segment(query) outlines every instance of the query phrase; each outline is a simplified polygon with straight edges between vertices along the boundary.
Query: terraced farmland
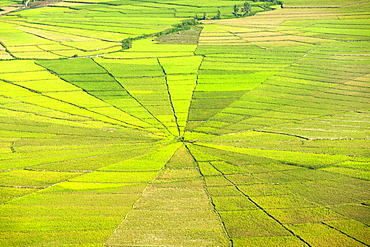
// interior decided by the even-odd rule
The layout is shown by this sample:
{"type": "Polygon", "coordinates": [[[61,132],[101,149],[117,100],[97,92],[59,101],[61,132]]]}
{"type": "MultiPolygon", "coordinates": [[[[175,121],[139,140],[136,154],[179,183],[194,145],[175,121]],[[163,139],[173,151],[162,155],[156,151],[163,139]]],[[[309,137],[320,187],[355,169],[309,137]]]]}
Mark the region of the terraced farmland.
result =
{"type": "Polygon", "coordinates": [[[264,11],[269,3],[251,1],[253,16],[233,19],[233,6],[242,7],[245,1],[197,1],[171,0],[149,1],[114,0],[74,1],[65,0],[46,7],[10,12],[0,18],[0,246],[223,246],[370,246],[370,187],[369,124],[370,94],[369,29],[370,5],[369,1],[351,0],[327,1],[285,0],[282,8],[271,4],[272,11],[264,11]],[[180,23],[205,15],[209,17],[195,27],[180,23]],[[211,19],[220,12],[220,18],[211,19]]]}

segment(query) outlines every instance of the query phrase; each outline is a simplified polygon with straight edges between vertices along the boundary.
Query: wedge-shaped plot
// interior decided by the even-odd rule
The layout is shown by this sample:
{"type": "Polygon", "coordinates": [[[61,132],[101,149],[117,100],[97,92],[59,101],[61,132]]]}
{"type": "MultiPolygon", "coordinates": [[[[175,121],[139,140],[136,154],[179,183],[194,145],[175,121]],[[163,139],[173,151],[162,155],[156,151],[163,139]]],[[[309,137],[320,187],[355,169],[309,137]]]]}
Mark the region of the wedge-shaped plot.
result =
{"type": "Polygon", "coordinates": [[[182,143],[176,143],[163,148],[159,149],[147,154],[131,159],[126,160],[115,164],[110,165],[98,170],[105,171],[158,171],[164,167],[174,153],[179,147],[182,143]]]}
{"type": "Polygon", "coordinates": [[[369,214],[369,210],[368,206],[361,204],[356,204],[352,203],[354,204],[348,204],[336,205],[330,206],[330,209],[347,217],[351,219],[352,219],[356,220],[365,224],[369,224],[370,221],[368,216],[369,214]]]}
{"type": "MultiPolygon", "coordinates": [[[[63,75],[62,78],[71,83],[76,82],[99,82],[115,82],[114,78],[109,75],[110,74],[104,73],[106,74],[87,74],[89,75],[83,74],[75,74],[63,75]]],[[[115,90],[113,89],[107,89],[103,87],[101,90],[115,90]]]]}
{"type": "Polygon", "coordinates": [[[251,199],[261,207],[265,209],[282,208],[298,208],[311,207],[315,207],[319,206],[319,205],[299,196],[291,195],[281,195],[277,196],[269,196],[251,197],[251,199]]]}
{"type": "MultiPolygon", "coordinates": [[[[193,97],[190,107],[188,121],[205,121],[220,112],[224,108],[225,108],[233,102],[237,100],[242,95],[246,92],[244,91],[234,91],[236,92],[223,91],[224,95],[228,95],[228,98],[222,98],[215,100],[216,99],[208,96],[218,90],[216,89],[212,89],[206,92],[198,90],[198,85],[193,97]]],[[[220,88],[219,84],[216,88],[220,88]]]]}
{"type": "MultiPolygon", "coordinates": [[[[268,196],[285,195],[290,194],[293,192],[284,184],[273,184],[267,183],[269,184],[263,183],[258,183],[254,184],[244,185],[239,185],[238,188],[245,194],[251,197],[258,196],[268,196]]],[[[295,182],[293,186],[296,186],[295,182]]]]}
{"type": "Polygon", "coordinates": [[[125,77],[144,77],[163,76],[163,72],[159,64],[157,59],[152,58],[146,59],[129,59],[115,60],[109,59],[95,58],[94,60],[102,66],[113,75],[118,78],[125,77]]]}
{"type": "Polygon", "coordinates": [[[224,161],[212,161],[211,163],[215,168],[216,169],[224,174],[233,174],[244,173],[249,172],[249,171],[248,167],[244,167],[231,164],[224,161]]]}
{"type": "Polygon", "coordinates": [[[16,170],[1,173],[0,180],[0,184],[4,186],[13,186],[34,187],[38,187],[49,186],[56,183],[75,177],[80,175],[80,173],[64,172],[40,171],[16,170]]]}
{"type": "Polygon", "coordinates": [[[85,51],[95,51],[104,50],[109,48],[116,47],[117,49],[116,48],[117,51],[121,49],[121,44],[117,42],[110,42],[99,40],[88,40],[90,41],[71,42],[63,42],[63,45],[85,51]]]}
{"type": "Polygon", "coordinates": [[[114,107],[110,106],[105,106],[107,107],[101,107],[92,109],[92,111],[93,111],[100,114],[108,116],[111,118],[118,120],[132,127],[150,128],[151,126],[147,123],[146,123],[135,117],[114,107]]]}
{"type": "MultiPolygon", "coordinates": [[[[171,244],[191,246],[224,246],[228,245],[228,240],[217,215],[214,211],[206,192],[201,181],[201,176],[197,169],[176,169],[172,168],[163,170],[151,186],[147,188],[143,195],[134,205],[134,209],[130,211],[119,227],[111,237],[107,240],[107,245],[166,245],[171,244]],[[200,180],[200,183],[194,182],[200,180]]],[[[176,162],[177,157],[175,157],[171,162],[176,162]]],[[[190,154],[186,154],[190,159],[190,154]]]]}
{"type": "Polygon", "coordinates": [[[62,58],[62,56],[49,52],[42,51],[38,51],[34,52],[35,51],[31,51],[29,52],[22,52],[12,53],[13,56],[19,59],[57,59],[62,58]]]}
{"type": "MultiPolygon", "coordinates": [[[[27,40],[27,44],[37,45],[48,44],[56,44],[56,42],[51,41],[22,31],[16,29],[12,29],[11,31],[6,33],[2,33],[2,38],[1,36],[0,41],[6,46],[20,46],[24,45],[24,41],[27,40]]],[[[6,27],[7,28],[6,23],[2,22],[1,25],[6,27]]],[[[15,25],[8,24],[9,26],[7,27],[15,27],[15,25]]]]}
{"type": "Polygon", "coordinates": [[[27,27],[23,26],[18,27],[18,29],[20,29],[28,33],[45,38],[59,43],[52,46],[50,45],[40,45],[39,47],[46,50],[50,50],[54,52],[56,50],[66,49],[66,47],[62,43],[66,42],[67,44],[70,43],[83,43],[87,41],[91,41],[92,43],[99,42],[99,41],[92,38],[80,36],[81,35],[74,35],[74,33],[68,33],[63,30],[58,31],[55,27],[46,25],[35,24],[27,23],[27,27]]]}
{"type": "Polygon", "coordinates": [[[23,46],[16,46],[8,47],[8,50],[12,53],[22,53],[27,52],[31,53],[38,52],[42,52],[45,50],[40,49],[38,46],[34,45],[27,45],[23,46]]]}
{"type": "Polygon", "coordinates": [[[100,193],[105,194],[103,193],[124,194],[132,194],[141,193],[145,189],[146,185],[144,184],[126,184],[104,183],[97,183],[75,182],[63,182],[65,183],[60,183],[54,186],[49,188],[45,193],[76,193],[91,194],[100,193]]]}
{"type": "Polygon", "coordinates": [[[32,61],[24,60],[16,60],[12,61],[0,61],[1,71],[3,73],[12,73],[29,72],[41,71],[45,70],[41,67],[37,65],[32,61]]]}
{"type": "Polygon", "coordinates": [[[55,92],[59,91],[63,92],[68,91],[80,91],[81,89],[73,85],[51,75],[51,77],[47,79],[39,80],[27,81],[29,80],[13,82],[16,84],[29,89],[40,92],[55,92]]]}
{"type": "Polygon", "coordinates": [[[177,136],[179,133],[178,126],[172,104],[169,92],[167,91],[167,87],[166,82],[164,78],[141,78],[137,80],[124,79],[118,78],[119,81],[126,90],[146,109],[151,113],[154,118],[158,121],[173,135],[177,136]]]}
{"type": "Polygon", "coordinates": [[[15,217],[21,217],[26,215],[31,217],[35,217],[37,216],[42,217],[53,216],[57,217],[69,215],[70,216],[109,216],[116,215],[123,218],[132,207],[123,203],[120,205],[115,205],[111,206],[105,205],[67,205],[53,205],[52,207],[49,205],[39,205],[36,200],[34,204],[15,204],[12,202],[14,204],[1,205],[2,215],[11,215],[15,217]]]}
{"type": "MultiPolygon", "coordinates": [[[[189,168],[187,169],[168,169],[164,172],[160,173],[157,178],[154,182],[158,184],[158,186],[161,186],[161,183],[171,182],[173,181],[178,182],[182,180],[182,179],[197,180],[201,181],[200,177],[199,179],[199,174],[196,168],[189,168]]],[[[189,156],[189,153],[185,155],[189,156]]]]}
{"type": "Polygon", "coordinates": [[[2,245],[28,245],[34,243],[49,245],[61,244],[86,246],[98,243],[102,244],[111,234],[112,229],[116,227],[138,197],[136,194],[141,193],[141,189],[132,189],[132,184],[127,186],[114,184],[83,184],[77,185],[74,183],[60,183],[56,189],[52,187],[39,194],[34,194],[13,201],[11,206],[7,205],[1,208],[2,216],[2,226],[0,230],[6,233],[7,237],[0,240],[2,245]]]}
{"type": "Polygon", "coordinates": [[[13,57],[8,53],[4,50],[1,50],[0,48],[0,59],[5,60],[11,60],[15,57],[13,57]]]}
{"type": "Polygon", "coordinates": [[[111,106],[107,104],[99,99],[96,98],[86,93],[86,92],[81,91],[79,92],[63,92],[45,93],[45,95],[49,96],[52,98],[63,101],[63,102],[67,102],[77,106],[86,108],[101,107],[109,107],[111,106]]]}
{"type": "Polygon", "coordinates": [[[85,74],[94,73],[92,74],[106,73],[106,70],[105,70],[97,64],[91,59],[90,58],[86,58],[84,59],[79,59],[57,60],[45,60],[37,61],[37,65],[38,64],[48,69],[53,71],[57,74],[59,75],[68,74],[85,74]]]}
{"type": "MultiPolygon", "coordinates": [[[[270,171],[272,172],[265,173],[261,173],[253,174],[254,176],[263,182],[272,184],[275,183],[284,183],[299,182],[308,181],[309,178],[303,178],[300,176],[292,176],[280,171],[270,171]]],[[[296,170],[289,170],[288,173],[290,172],[291,173],[296,172],[298,175],[302,170],[304,174],[306,170],[306,168],[299,168],[296,170]]]]}
{"type": "Polygon", "coordinates": [[[154,243],[158,245],[168,245],[166,244],[185,245],[191,247],[196,247],[200,245],[209,246],[229,246],[229,241],[225,237],[225,233],[220,229],[210,229],[204,228],[202,229],[182,229],[160,230],[127,230],[121,229],[111,236],[106,243],[109,246],[114,246],[118,244],[125,246],[129,246],[133,244],[140,244],[144,246],[149,246],[154,243]]]}
{"type": "MultiPolygon", "coordinates": [[[[164,128],[154,119],[150,118],[154,118],[144,109],[142,109],[140,103],[130,95],[120,83],[115,80],[109,73],[102,74],[70,74],[61,76],[63,79],[68,81],[72,84],[86,91],[91,95],[112,105],[119,109],[115,109],[107,104],[105,108],[101,110],[96,108],[94,111],[118,119],[133,125],[137,125],[143,127],[149,127],[149,124],[142,121],[143,115],[137,115],[132,107],[139,107],[146,118],[150,119],[144,121],[156,125],[160,128],[164,128]],[[129,114],[133,115],[135,116],[130,116],[129,114]]],[[[96,64],[92,64],[92,66],[96,66],[96,64]]]]}
{"type": "Polygon", "coordinates": [[[44,80],[53,79],[57,79],[59,78],[54,75],[50,74],[48,71],[44,70],[40,70],[40,71],[31,72],[15,73],[7,73],[1,74],[1,76],[0,78],[7,81],[22,82],[27,81],[44,80]]]}
{"type": "Polygon", "coordinates": [[[197,163],[195,161],[188,148],[184,145],[181,145],[172,156],[170,160],[167,162],[166,167],[167,168],[192,168],[197,167],[197,163]]]}
{"type": "Polygon", "coordinates": [[[208,192],[211,197],[214,198],[225,196],[243,196],[243,195],[234,185],[230,184],[229,186],[213,186],[215,187],[208,186],[207,189],[208,192]]]}
{"type": "Polygon", "coordinates": [[[101,172],[96,171],[73,179],[70,181],[83,182],[95,182],[116,183],[147,183],[154,179],[156,176],[158,172],[101,172]]]}
{"type": "Polygon", "coordinates": [[[308,223],[306,224],[296,224],[288,225],[287,227],[311,245],[326,246],[351,246],[355,247],[360,246],[364,246],[364,244],[326,225],[321,223],[308,223]]]}
{"type": "Polygon", "coordinates": [[[312,208],[300,208],[278,209],[269,209],[266,211],[270,214],[280,222],[285,224],[286,223],[312,223],[316,222],[318,223],[322,221],[341,220],[343,219],[343,216],[333,211],[323,207],[316,207],[312,208]]]}
{"type": "Polygon", "coordinates": [[[7,246],[26,246],[34,244],[35,242],[39,243],[43,242],[49,246],[58,245],[65,245],[85,247],[97,247],[102,245],[107,237],[109,237],[111,233],[111,230],[91,230],[87,231],[59,231],[49,232],[45,238],[45,232],[34,232],[30,233],[16,232],[7,233],[5,237],[0,240],[0,244],[7,246]],[[46,239],[44,241],[40,241],[40,239],[46,239]]]}
{"type": "MultiPolygon", "coordinates": [[[[196,75],[197,70],[200,65],[190,65],[194,70],[192,75],[168,75],[169,72],[166,71],[167,76],[166,77],[166,81],[169,93],[177,120],[178,125],[180,130],[180,135],[184,133],[184,130],[187,123],[186,122],[188,118],[188,114],[192,96],[194,90],[197,82],[196,75]]],[[[166,61],[167,63],[171,61],[172,60],[166,61]]],[[[161,65],[164,66],[162,63],[161,61],[161,65]]],[[[199,60],[196,56],[195,58],[199,60]]]]}
{"type": "Polygon", "coordinates": [[[204,176],[222,176],[222,173],[220,171],[216,170],[214,166],[209,162],[197,162],[200,170],[204,176]]]}
{"type": "Polygon", "coordinates": [[[356,178],[364,179],[369,180],[370,178],[370,173],[366,170],[353,169],[349,168],[333,167],[327,167],[329,168],[325,168],[322,170],[334,173],[341,174],[356,178]]]}
{"type": "Polygon", "coordinates": [[[26,188],[8,187],[1,187],[0,190],[0,202],[3,203],[7,202],[26,195],[33,193],[37,191],[37,189],[26,188]]]}
{"type": "Polygon", "coordinates": [[[257,237],[237,238],[233,239],[233,243],[235,247],[251,246],[268,247],[277,247],[281,246],[292,247],[306,247],[307,245],[305,242],[301,241],[298,237],[294,236],[270,236],[268,237],[257,237]]]}
{"type": "Polygon", "coordinates": [[[329,155],[323,154],[305,153],[286,151],[267,150],[242,148],[231,147],[212,145],[205,144],[204,146],[208,146],[221,149],[222,150],[234,151],[234,152],[252,155],[278,160],[290,163],[294,165],[304,166],[310,168],[317,168],[329,165],[337,162],[349,160],[349,157],[344,155],[329,155]],[[299,156],[296,155],[299,153],[299,156]]]}
{"type": "Polygon", "coordinates": [[[251,202],[248,198],[243,195],[239,195],[241,196],[230,196],[212,197],[212,200],[215,205],[216,210],[220,212],[225,211],[235,211],[246,210],[257,209],[256,205],[251,202]]]}
{"type": "MultiPolygon", "coordinates": [[[[119,115],[121,120],[114,119],[105,115],[107,113],[103,111],[102,115],[97,112],[90,110],[85,109],[80,106],[76,104],[61,101],[60,99],[55,99],[51,97],[40,96],[39,94],[35,95],[36,94],[20,87],[15,86],[4,82],[4,89],[9,89],[1,94],[6,95],[12,95],[13,98],[18,98],[27,103],[34,104],[45,107],[50,107],[63,113],[68,113],[74,115],[78,115],[90,118],[90,122],[85,122],[90,124],[90,128],[94,122],[95,127],[101,126],[102,127],[101,123],[107,127],[104,123],[109,123],[121,126],[129,126],[125,122],[130,120],[134,120],[134,123],[129,125],[132,126],[137,124],[137,119],[132,119],[133,117],[123,112],[119,111],[119,115]],[[125,119],[122,123],[122,116],[125,119]],[[29,96],[35,96],[33,97],[27,97],[29,96]]],[[[117,112],[118,110],[107,104],[103,102],[100,102],[102,107],[107,107],[117,112]]],[[[95,133],[99,135],[104,132],[107,133],[104,128],[95,133]]],[[[100,101],[99,100],[90,96],[91,95],[85,95],[91,99],[100,101]]],[[[60,129],[54,129],[55,132],[60,132],[60,129]]],[[[65,97],[66,95],[63,93],[58,94],[65,97]]],[[[79,103],[78,97],[74,99],[79,103]]],[[[66,100],[72,100],[67,97],[66,96],[66,100]]],[[[34,125],[38,128],[41,126],[34,125]]]]}
{"type": "MultiPolygon", "coordinates": [[[[236,210],[236,208],[241,207],[241,208],[246,207],[252,207],[252,205],[248,203],[248,199],[247,201],[246,198],[239,197],[227,198],[223,198],[221,197],[215,200],[220,202],[220,208],[224,208],[226,211],[229,208],[233,210],[236,210]],[[248,206],[243,204],[247,202],[248,206]]],[[[230,186],[231,184],[229,180],[228,180],[223,176],[207,176],[203,179],[205,179],[206,184],[208,187],[213,186],[217,187],[220,186],[230,186]]]]}
{"type": "Polygon", "coordinates": [[[68,216],[68,222],[64,216],[54,216],[52,217],[10,217],[4,218],[2,217],[1,221],[3,229],[9,229],[13,228],[13,231],[26,232],[47,232],[52,231],[59,228],[65,231],[69,231],[98,230],[108,230],[112,228],[112,226],[119,224],[121,218],[112,216],[68,216]]]}
{"type": "MultiPolygon", "coordinates": [[[[72,171],[89,171],[97,169],[113,164],[120,162],[127,159],[131,159],[134,157],[139,156],[156,148],[152,147],[143,146],[138,148],[134,148],[130,145],[131,146],[123,146],[119,148],[107,146],[102,147],[98,145],[92,148],[102,150],[101,154],[97,155],[93,153],[87,157],[81,158],[48,163],[37,166],[37,169],[51,170],[72,171]]],[[[77,142],[81,138],[77,138],[77,142]]],[[[45,146],[39,147],[41,148],[45,146]]],[[[132,138],[129,139],[132,140],[132,138]]]]}
{"type": "Polygon", "coordinates": [[[345,233],[359,241],[360,241],[365,244],[369,244],[370,240],[369,236],[370,230],[366,225],[355,220],[338,220],[334,221],[325,221],[325,223],[337,230],[345,233]]]}
{"type": "MultiPolygon", "coordinates": [[[[64,150],[51,150],[43,151],[45,150],[30,152],[22,152],[9,154],[0,161],[0,169],[3,170],[19,168],[26,167],[30,167],[42,164],[46,164],[56,162],[72,160],[97,155],[103,154],[95,149],[84,152],[79,151],[81,150],[76,150],[67,152],[64,150]],[[14,162],[9,162],[11,160],[14,162]]],[[[33,137],[37,143],[38,138],[52,138],[56,135],[37,133],[32,133],[30,134],[25,134],[18,136],[24,138],[28,138],[33,137]]],[[[14,131],[9,133],[13,136],[18,132],[14,131]]],[[[12,171],[15,172],[21,172],[19,171],[12,171]]],[[[34,174],[40,174],[39,172],[34,174]]]]}
{"type": "Polygon", "coordinates": [[[225,225],[227,231],[232,239],[237,238],[256,237],[291,236],[291,233],[285,229],[274,219],[269,216],[261,210],[249,210],[247,211],[224,212],[220,212],[221,217],[225,225]]]}
{"type": "Polygon", "coordinates": [[[160,58],[159,61],[160,65],[162,66],[164,70],[167,75],[172,74],[196,74],[203,60],[203,56],[193,56],[191,57],[186,57],[164,58],[160,58]]]}

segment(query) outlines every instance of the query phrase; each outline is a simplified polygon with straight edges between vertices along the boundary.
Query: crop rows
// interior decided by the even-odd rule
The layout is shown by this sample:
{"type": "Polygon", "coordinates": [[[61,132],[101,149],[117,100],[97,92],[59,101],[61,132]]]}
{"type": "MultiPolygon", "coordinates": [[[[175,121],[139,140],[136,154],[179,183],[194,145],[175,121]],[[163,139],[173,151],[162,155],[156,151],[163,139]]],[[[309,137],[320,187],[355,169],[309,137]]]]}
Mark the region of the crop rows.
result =
{"type": "MultiPolygon", "coordinates": [[[[369,60],[368,3],[354,0],[328,1],[285,0],[284,8],[260,13],[250,17],[231,19],[234,4],[242,6],[244,1],[132,1],[70,1],[66,0],[49,7],[18,11],[0,17],[0,224],[0,246],[263,246],[366,246],[370,245],[369,232],[369,104],[369,60]],[[151,36],[197,15],[199,19],[206,13],[210,19],[220,10],[221,20],[202,20],[199,26],[156,37],[151,36]],[[138,36],[124,49],[122,41],[138,36]]],[[[261,11],[264,3],[250,2],[254,12],[261,11]]]]}
{"type": "MultiPolygon", "coordinates": [[[[2,24],[0,41],[6,49],[0,53],[0,58],[5,59],[13,57],[23,59],[54,59],[78,56],[91,56],[121,51],[121,40],[128,38],[132,38],[143,35],[152,35],[163,31],[180,22],[197,15],[201,16],[207,12],[210,17],[216,16],[218,9],[227,17],[232,11],[232,5],[227,1],[222,1],[202,3],[177,3],[177,4],[161,2],[150,3],[145,1],[124,1],[113,4],[104,2],[97,4],[68,1],[52,4],[53,8],[35,8],[25,11],[15,12],[7,15],[2,24]],[[28,40],[25,45],[23,40],[28,40]]],[[[235,4],[243,5],[243,1],[236,1],[235,4]]],[[[263,10],[254,9],[255,12],[263,10]]]]}

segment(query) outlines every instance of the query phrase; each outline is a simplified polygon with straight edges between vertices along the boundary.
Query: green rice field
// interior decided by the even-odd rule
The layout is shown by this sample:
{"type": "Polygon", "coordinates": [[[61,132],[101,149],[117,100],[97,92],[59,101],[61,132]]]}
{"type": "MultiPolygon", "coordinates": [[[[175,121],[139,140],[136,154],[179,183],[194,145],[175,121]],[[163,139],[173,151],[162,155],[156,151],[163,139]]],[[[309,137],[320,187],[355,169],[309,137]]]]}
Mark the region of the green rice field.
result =
{"type": "Polygon", "coordinates": [[[228,247],[370,247],[370,2],[361,0],[319,0],[249,1],[250,14],[244,15],[244,0],[77,0],[49,1],[47,7],[13,7],[18,1],[7,0],[0,3],[0,124],[0,246],[9,247],[106,247],[161,246],[228,247]]]}

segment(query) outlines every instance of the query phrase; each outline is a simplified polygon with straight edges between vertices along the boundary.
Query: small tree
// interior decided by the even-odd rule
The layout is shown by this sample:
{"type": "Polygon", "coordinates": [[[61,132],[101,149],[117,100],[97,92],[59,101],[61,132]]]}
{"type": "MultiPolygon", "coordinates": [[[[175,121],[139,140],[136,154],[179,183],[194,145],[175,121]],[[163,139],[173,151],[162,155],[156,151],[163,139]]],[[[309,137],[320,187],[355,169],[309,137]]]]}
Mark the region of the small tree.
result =
{"type": "Polygon", "coordinates": [[[244,8],[243,9],[244,15],[250,15],[251,13],[251,5],[247,2],[244,3],[244,8]]]}
{"type": "Polygon", "coordinates": [[[207,13],[205,11],[203,14],[203,20],[207,20],[208,18],[207,13]]]}
{"type": "Polygon", "coordinates": [[[221,12],[219,8],[217,11],[216,17],[215,15],[214,19],[221,19],[221,12]]]}
{"type": "Polygon", "coordinates": [[[236,15],[238,15],[239,9],[240,8],[236,5],[234,5],[233,10],[234,10],[233,14],[236,15]]]}
{"type": "Polygon", "coordinates": [[[122,49],[125,50],[130,49],[132,46],[132,40],[134,39],[130,38],[128,38],[122,41],[122,49]]]}

